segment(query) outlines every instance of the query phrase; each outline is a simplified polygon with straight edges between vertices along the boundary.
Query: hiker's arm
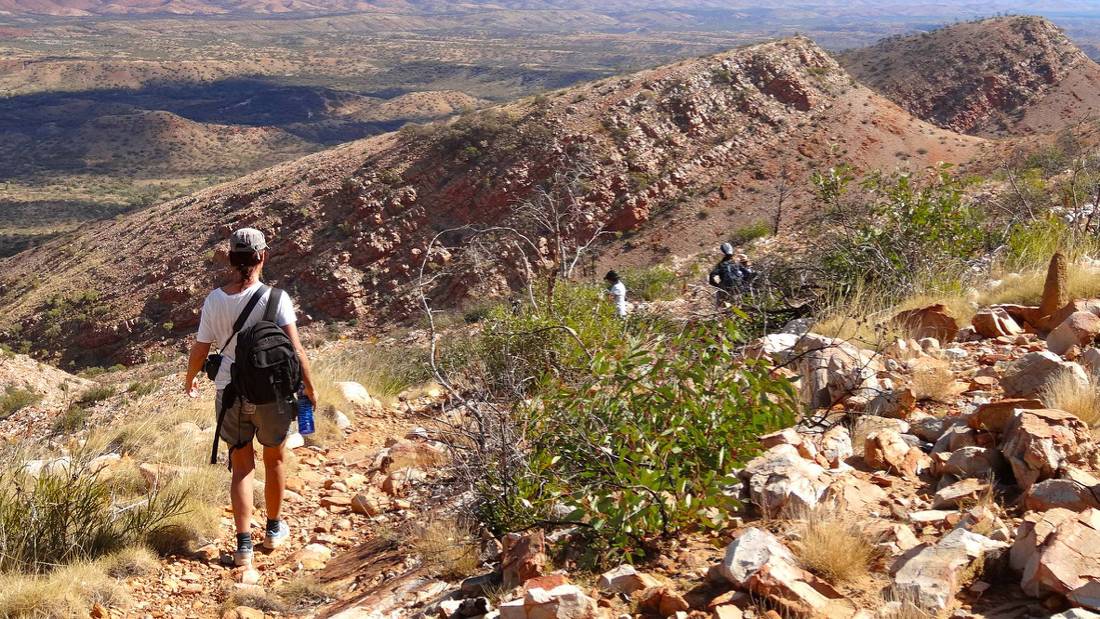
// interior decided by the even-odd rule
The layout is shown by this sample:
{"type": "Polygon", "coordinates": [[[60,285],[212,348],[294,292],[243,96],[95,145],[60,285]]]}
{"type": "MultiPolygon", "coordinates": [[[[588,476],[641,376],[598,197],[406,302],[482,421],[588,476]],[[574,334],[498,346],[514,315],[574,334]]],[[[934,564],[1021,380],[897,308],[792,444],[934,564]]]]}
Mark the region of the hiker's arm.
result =
{"type": "Polygon", "coordinates": [[[187,373],[184,382],[184,393],[193,396],[193,390],[197,388],[195,380],[202,369],[211,347],[211,343],[200,342],[196,341],[192,346],[188,362],[187,373]]]}
{"type": "Polygon", "coordinates": [[[313,404],[316,410],[318,406],[314,386],[312,378],[311,367],[303,346],[301,344],[297,328],[295,322],[282,326],[282,328],[290,340],[298,356],[302,370],[305,394],[313,404]]]}

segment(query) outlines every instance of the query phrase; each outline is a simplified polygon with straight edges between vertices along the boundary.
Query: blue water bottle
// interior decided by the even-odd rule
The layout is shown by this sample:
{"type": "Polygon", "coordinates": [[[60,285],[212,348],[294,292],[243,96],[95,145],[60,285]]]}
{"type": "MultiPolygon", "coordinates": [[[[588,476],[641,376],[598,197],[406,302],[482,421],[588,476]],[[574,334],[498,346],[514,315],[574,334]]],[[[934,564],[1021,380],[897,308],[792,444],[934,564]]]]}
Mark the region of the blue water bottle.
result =
{"type": "Polygon", "coordinates": [[[304,393],[304,390],[300,390],[298,397],[298,402],[297,425],[298,431],[302,436],[312,434],[315,430],[313,411],[313,404],[304,393]]]}

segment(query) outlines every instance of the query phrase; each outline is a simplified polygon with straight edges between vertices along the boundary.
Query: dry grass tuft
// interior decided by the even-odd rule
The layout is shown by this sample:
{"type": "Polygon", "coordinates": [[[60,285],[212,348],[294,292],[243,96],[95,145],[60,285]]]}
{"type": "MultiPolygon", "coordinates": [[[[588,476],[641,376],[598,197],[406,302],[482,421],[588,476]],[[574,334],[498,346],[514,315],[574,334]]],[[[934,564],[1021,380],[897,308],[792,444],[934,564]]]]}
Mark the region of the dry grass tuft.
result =
{"type": "Polygon", "coordinates": [[[904,325],[895,322],[891,319],[902,311],[938,304],[944,304],[961,325],[968,323],[976,310],[966,297],[957,293],[917,293],[900,301],[888,299],[881,294],[864,288],[857,288],[851,295],[835,301],[824,311],[812,330],[819,334],[844,340],[870,350],[882,350],[899,339],[905,340],[913,338],[914,333],[904,325]]]}
{"type": "Polygon", "coordinates": [[[834,510],[818,509],[806,515],[800,529],[800,539],[794,547],[795,553],[806,569],[825,578],[832,583],[850,583],[858,581],[866,577],[876,552],[874,547],[857,522],[848,516],[834,510]]]}
{"type": "Polygon", "coordinates": [[[1045,385],[1040,392],[1040,398],[1047,406],[1071,413],[1092,427],[1100,427],[1100,390],[1096,374],[1090,375],[1088,385],[1083,385],[1067,372],[1061,372],[1045,385]]]}
{"type": "Polygon", "coordinates": [[[289,580],[277,588],[277,594],[285,604],[294,609],[299,610],[325,603],[335,599],[331,586],[320,582],[313,576],[306,575],[297,577],[289,580]]]}
{"type": "Polygon", "coordinates": [[[468,527],[452,518],[431,521],[413,528],[406,542],[415,554],[419,555],[423,563],[434,576],[446,579],[455,579],[467,577],[475,573],[480,566],[479,555],[479,545],[468,527]]]}
{"type": "Polygon", "coordinates": [[[107,607],[123,608],[132,603],[123,584],[105,573],[104,566],[98,562],[82,562],[63,566],[49,574],[42,576],[11,574],[0,577],[0,617],[15,619],[67,619],[73,617],[87,616],[91,607],[97,603],[107,607]]]}
{"type": "Polygon", "coordinates": [[[958,394],[957,383],[948,363],[940,361],[922,363],[914,369],[911,386],[915,395],[918,400],[930,400],[942,402],[951,402],[958,394]]]}
{"type": "Polygon", "coordinates": [[[107,575],[117,579],[123,579],[150,575],[156,571],[160,566],[158,559],[148,548],[137,546],[121,550],[99,561],[100,565],[107,575]]]}

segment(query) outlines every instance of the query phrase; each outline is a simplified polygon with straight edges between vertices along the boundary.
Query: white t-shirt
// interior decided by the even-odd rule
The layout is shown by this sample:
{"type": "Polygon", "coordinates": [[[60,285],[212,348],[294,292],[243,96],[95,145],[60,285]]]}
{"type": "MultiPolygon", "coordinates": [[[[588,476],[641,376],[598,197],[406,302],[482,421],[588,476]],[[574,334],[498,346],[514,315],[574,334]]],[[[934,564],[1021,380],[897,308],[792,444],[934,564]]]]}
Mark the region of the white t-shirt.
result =
{"type": "MultiPolygon", "coordinates": [[[[202,310],[197,337],[198,342],[221,346],[233,333],[233,325],[247,304],[253,292],[262,284],[258,283],[236,294],[227,294],[220,288],[213,290],[205,299],[202,310]]],[[[220,352],[224,357],[215,380],[216,389],[224,389],[231,380],[231,367],[234,360],[236,341],[235,335],[220,352]]],[[[296,318],[292,301],[288,294],[284,291],[275,315],[275,323],[281,327],[296,323],[296,318]]],[[[241,330],[260,321],[264,314],[270,295],[269,290],[256,304],[241,330]]]]}
{"type": "Polygon", "coordinates": [[[628,310],[626,299],[626,288],[623,282],[619,281],[612,285],[608,292],[608,293],[612,298],[616,306],[618,315],[621,317],[626,317],[628,310]]]}

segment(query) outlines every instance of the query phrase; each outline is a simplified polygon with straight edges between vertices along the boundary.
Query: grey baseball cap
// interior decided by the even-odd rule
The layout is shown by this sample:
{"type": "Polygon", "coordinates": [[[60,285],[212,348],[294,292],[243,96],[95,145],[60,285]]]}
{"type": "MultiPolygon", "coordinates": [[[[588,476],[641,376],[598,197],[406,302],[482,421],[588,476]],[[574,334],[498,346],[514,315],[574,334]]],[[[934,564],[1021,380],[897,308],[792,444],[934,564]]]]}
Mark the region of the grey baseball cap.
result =
{"type": "Polygon", "coordinates": [[[263,233],[256,229],[252,228],[242,228],[233,232],[230,238],[230,252],[260,252],[268,247],[263,233]]]}

